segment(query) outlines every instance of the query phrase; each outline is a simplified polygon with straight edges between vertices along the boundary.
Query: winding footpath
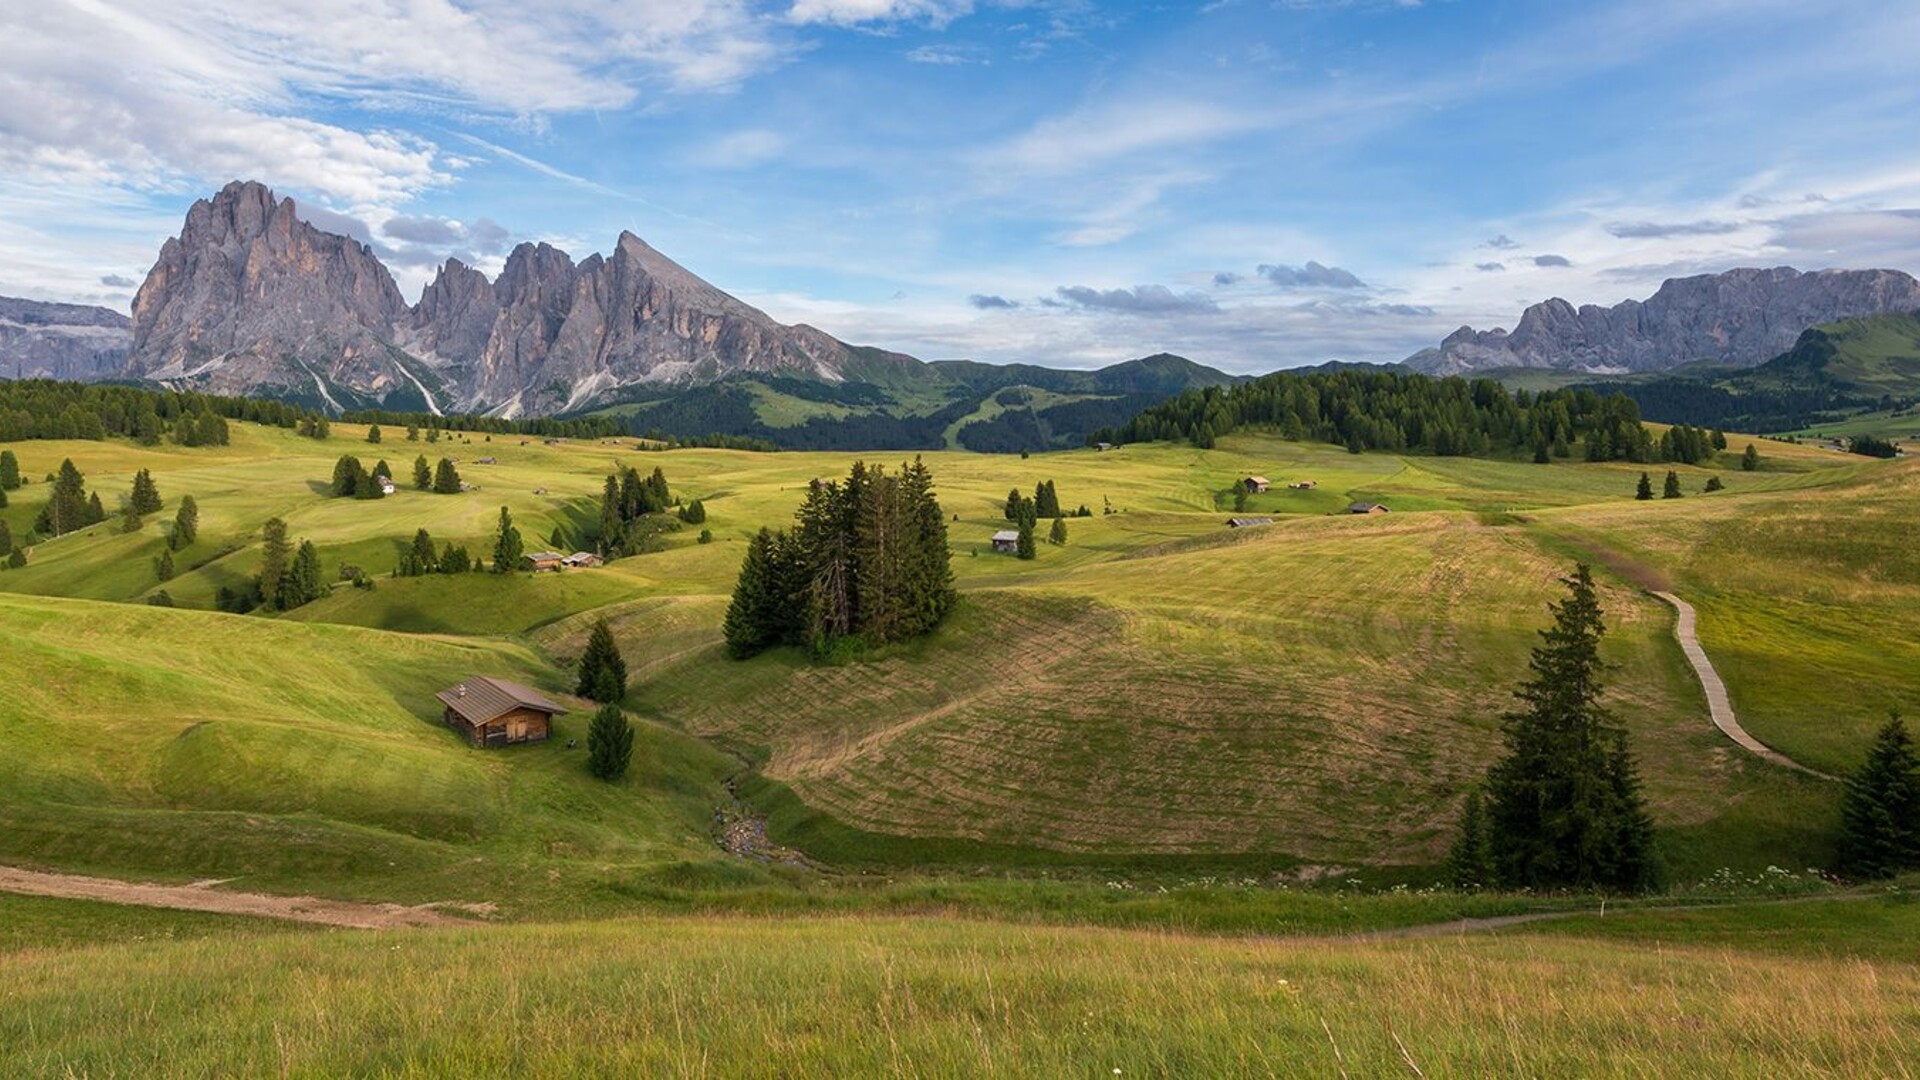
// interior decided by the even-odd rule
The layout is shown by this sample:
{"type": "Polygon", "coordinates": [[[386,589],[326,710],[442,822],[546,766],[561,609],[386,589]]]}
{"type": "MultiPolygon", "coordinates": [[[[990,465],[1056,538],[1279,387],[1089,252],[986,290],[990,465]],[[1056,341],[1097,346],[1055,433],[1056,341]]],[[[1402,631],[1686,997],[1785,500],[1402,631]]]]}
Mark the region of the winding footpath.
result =
{"type": "Polygon", "coordinates": [[[184,885],[168,885],[45,872],[0,866],[0,892],[225,914],[264,917],[358,929],[391,929],[422,926],[475,925],[474,920],[450,917],[433,904],[410,907],[394,904],[377,904],[307,897],[215,890],[216,880],[184,885]]]}
{"type": "Polygon", "coordinates": [[[1671,592],[1656,591],[1652,594],[1673,606],[1678,613],[1675,635],[1706,693],[1713,723],[1736,744],[1756,755],[1771,762],[1821,779],[1832,780],[1836,778],[1795,761],[1759,741],[1741,727],[1732,708],[1726,687],[1697,639],[1697,620],[1695,608],[1671,592]]]}

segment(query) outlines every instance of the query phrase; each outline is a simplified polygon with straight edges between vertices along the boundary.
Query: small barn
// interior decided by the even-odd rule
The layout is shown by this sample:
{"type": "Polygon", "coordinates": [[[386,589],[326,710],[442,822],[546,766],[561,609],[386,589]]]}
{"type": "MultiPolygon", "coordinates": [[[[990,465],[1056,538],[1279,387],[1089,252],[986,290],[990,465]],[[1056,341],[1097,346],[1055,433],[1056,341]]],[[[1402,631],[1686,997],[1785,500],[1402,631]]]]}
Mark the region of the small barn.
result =
{"type": "Polygon", "coordinates": [[[559,553],[551,551],[539,551],[524,555],[522,561],[522,568],[531,570],[535,572],[557,570],[563,565],[565,557],[559,553]]]}
{"type": "Polygon", "coordinates": [[[999,553],[1016,554],[1018,550],[1019,533],[1014,530],[1002,530],[993,534],[991,541],[994,550],[999,553]]]}
{"type": "Polygon", "coordinates": [[[1272,524],[1274,519],[1270,517],[1232,517],[1227,520],[1227,525],[1232,528],[1245,528],[1272,524]]]}
{"type": "MultiPolygon", "coordinates": [[[[1113,449],[1114,444],[1107,442],[1097,442],[1095,446],[1096,452],[1106,452],[1113,449]]],[[[1920,435],[1916,435],[1916,438],[1920,438],[1920,435]]]]}
{"type": "Polygon", "coordinates": [[[1250,494],[1266,493],[1270,487],[1270,481],[1264,476],[1248,476],[1242,482],[1245,491],[1250,494]]]}
{"type": "Polygon", "coordinates": [[[1317,482],[1311,479],[1292,482],[1288,484],[1288,489],[1299,490],[1311,490],[1317,488],[1317,482]]]}
{"type": "Polygon", "coordinates": [[[1348,510],[1349,514],[1364,515],[1389,513],[1389,508],[1381,504],[1361,501],[1356,501],[1349,505],[1348,510]]]}
{"type": "Polygon", "coordinates": [[[383,475],[374,477],[374,482],[383,495],[390,496],[395,494],[397,489],[392,479],[389,477],[383,475]]]}
{"type": "Polygon", "coordinates": [[[552,718],[566,711],[533,689],[511,681],[484,676],[476,676],[436,695],[444,707],[443,720],[450,727],[464,735],[473,746],[486,747],[543,741],[551,736],[552,718]]]}
{"type": "Polygon", "coordinates": [[[598,568],[604,565],[604,559],[597,554],[589,552],[575,552],[561,560],[563,565],[569,568],[598,568]]]}

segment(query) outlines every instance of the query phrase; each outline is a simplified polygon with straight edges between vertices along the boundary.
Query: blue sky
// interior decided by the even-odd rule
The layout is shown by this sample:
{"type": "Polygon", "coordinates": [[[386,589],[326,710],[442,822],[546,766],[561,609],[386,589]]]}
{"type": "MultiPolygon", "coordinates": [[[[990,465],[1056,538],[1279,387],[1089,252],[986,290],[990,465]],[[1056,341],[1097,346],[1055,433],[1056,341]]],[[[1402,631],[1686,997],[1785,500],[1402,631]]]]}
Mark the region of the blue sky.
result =
{"type": "Polygon", "coordinates": [[[1337,359],[1396,360],[1462,324],[1510,326],[1525,304],[1556,295],[1587,304],[1649,295],[1665,277],[1750,265],[1920,267],[1920,81],[1911,68],[1920,4],[1699,0],[1601,4],[1259,0],[1123,5],[1081,0],[553,0],[3,0],[10,29],[0,41],[0,293],[125,307],[191,201],[235,177],[256,178],[295,198],[314,221],[373,243],[411,299],[448,254],[495,272],[512,243],[546,239],[583,258],[629,228],[704,277],[781,318],[911,354],[1085,367],[1165,350],[1240,372],[1337,359]]]}

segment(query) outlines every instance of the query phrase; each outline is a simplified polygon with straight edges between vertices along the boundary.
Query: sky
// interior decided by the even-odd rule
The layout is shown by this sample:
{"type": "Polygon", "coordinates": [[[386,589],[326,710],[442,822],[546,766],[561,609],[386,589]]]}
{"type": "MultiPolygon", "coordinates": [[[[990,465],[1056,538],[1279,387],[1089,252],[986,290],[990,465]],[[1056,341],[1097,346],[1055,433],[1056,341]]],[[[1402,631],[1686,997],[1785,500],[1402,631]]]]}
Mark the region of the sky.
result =
{"type": "Polygon", "coordinates": [[[630,229],[702,277],[781,319],[916,356],[1085,368],[1168,350],[1237,373],[1338,360],[1396,361],[1462,325],[1511,327],[1524,306],[1553,296],[1602,305],[1651,294],[1665,278],[1749,266],[1920,268],[1920,3],[1835,0],[1528,0],[1246,0],[1129,4],[1062,0],[0,0],[0,294],[129,308],[134,292],[190,205],[232,179],[256,179],[295,199],[309,220],[372,245],[411,301],[450,255],[495,274],[515,243],[546,240],[582,259],[630,229]]]}

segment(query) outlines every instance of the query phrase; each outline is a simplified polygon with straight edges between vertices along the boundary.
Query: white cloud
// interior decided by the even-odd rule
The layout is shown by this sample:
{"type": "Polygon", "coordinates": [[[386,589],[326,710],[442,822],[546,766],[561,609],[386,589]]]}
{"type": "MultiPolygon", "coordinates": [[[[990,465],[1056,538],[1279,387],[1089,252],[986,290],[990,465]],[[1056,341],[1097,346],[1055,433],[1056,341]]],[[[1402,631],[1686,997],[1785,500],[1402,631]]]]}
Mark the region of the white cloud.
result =
{"type": "Polygon", "coordinates": [[[815,23],[849,26],[876,23],[909,22],[925,22],[938,28],[973,11],[971,0],[796,0],[787,16],[792,22],[804,24],[815,23]]]}

